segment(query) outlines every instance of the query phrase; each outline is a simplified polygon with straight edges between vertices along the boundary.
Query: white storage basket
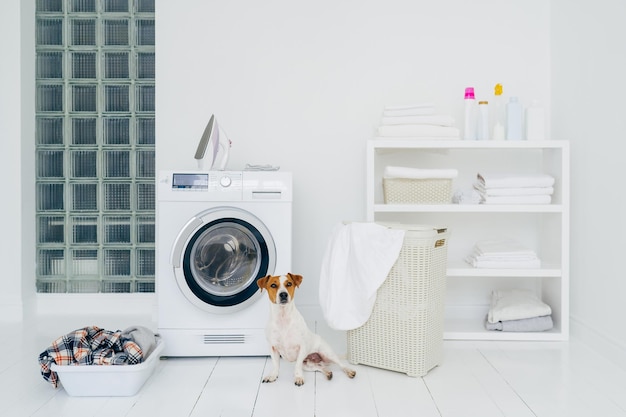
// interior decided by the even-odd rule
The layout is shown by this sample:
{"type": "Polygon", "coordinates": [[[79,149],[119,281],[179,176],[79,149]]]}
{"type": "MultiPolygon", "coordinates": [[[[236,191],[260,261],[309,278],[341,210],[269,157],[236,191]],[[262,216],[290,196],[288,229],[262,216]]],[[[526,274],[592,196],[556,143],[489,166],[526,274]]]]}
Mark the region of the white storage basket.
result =
{"type": "Polygon", "coordinates": [[[433,227],[401,226],[407,229],[400,254],[382,286],[378,289],[376,301],[372,314],[364,325],[356,329],[348,331],[348,358],[352,364],[362,364],[405,373],[410,376],[425,376],[429,370],[440,364],[443,347],[443,323],[448,237],[447,230],[433,227]]]}
{"type": "Polygon", "coordinates": [[[383,178],[383,184],[384,200],[386,204],[447,204],[451,202],[452,190],[452,179],[446,178],[414,179],[406,178],[383,178]]]}

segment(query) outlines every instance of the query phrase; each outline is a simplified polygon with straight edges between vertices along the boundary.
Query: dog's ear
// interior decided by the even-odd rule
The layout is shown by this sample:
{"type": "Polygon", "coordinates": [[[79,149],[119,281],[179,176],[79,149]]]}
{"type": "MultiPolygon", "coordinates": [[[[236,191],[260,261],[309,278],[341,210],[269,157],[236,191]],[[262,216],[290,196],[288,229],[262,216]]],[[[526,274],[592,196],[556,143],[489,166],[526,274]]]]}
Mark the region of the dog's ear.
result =
{"type": "Polygon", "coordinates": [[[256,281],[258,286],[261,290],[265,289],[268,281],[270,277],[270,275],[268,275],[264,277],[259,279],[256,281]]]}
{"type": "Polygon", "coordinates": [[[292,274],[293,273],[288,273],[288,274],[294,282],[297,288],[300,285],[303,279],[304,278],[300,275],[292,274]]]}

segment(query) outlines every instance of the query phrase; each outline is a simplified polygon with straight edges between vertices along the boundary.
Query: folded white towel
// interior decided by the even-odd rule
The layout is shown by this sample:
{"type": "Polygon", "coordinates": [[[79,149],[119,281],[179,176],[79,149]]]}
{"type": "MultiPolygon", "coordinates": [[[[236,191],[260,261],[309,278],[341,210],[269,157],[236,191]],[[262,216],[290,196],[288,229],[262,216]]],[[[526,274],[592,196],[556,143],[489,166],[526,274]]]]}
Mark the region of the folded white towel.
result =
{"type": "Polygon", "coordinates": [[[489,323],[487,319],[485,325],[487,330],[495,331],[514,332],[536,332],[549,330],[553,328],[553,321],[551,316],[540,316],[526,319],[502,321],[495,323],[489,323]]]}
{"type": "Polygon", "coordinates": [[[449,179],[456,178],[458,174],[458,170],[454,169],[423,169],[404,167],[386,166],[383,175],[384,178],[398,178],[421,179],[449,179]]]}
{"type": "Polygon", "coordinates": [[[381,120],[381,125],[426,125],[449,126],[454,126],[455,122],[454,118],[449,115],[440,115],[437,114],[433,115],[400,116],[383,116],[381,120]]]}
{"type": "Polygon", "coordinates": [[[552,195],[554,191],[554,187],[521,187],[499,188],[487,188],[481,183],[475,183],[474,188],[479,191],[482,195],[487,196],[509,196],[532,195],[552,195]]]}
{"type": "Polygon", "coordinates": [[[511,290],[494,290],[492,293],[491,307],[488,313],[488,323],[496,323],[501,321],[527,319],[534,317],[549,316],[552,312],[550,306],[540,300],[534,293],[529,290],[519,289],[511,290]]]}
{"type": "Polygon", "coordinates": [[[485,204],[551,204],[551,195],[519,195],[517,196],[483,196],[482,203],[485,204]]]}
{"type": "Polygon", "coordinates": [[[349,330],[357,328],[367,322],[375,303],[377,290],[384,281],[397,259],[403,244],[405,231],[401,229],[392,229],[373,223],[351,223],[347,225],[339,224],[333,229],[322,262],[319,286],[319,299],[322,312],[329,326],[338,330],[349,330]]]}
{"type": "Polygon", "coordinates": [[[401,105],[387,105],[384,107],[384,111],[400,111],[414,109],[434,109],[435,105],[433,102],[422,102],[420,103],[409,104],[401,105]]]}
{"type": "Polygon", "coordinates": [[[551,187],[554,185],[555,181],[554,177],[546,174],[536,174],[518,175],[510,174],[488,173],[478,173],[477,176],[478,181],[484,188],[507,188],[530,187],[551,187]]]}
{"type": "Polygon", "coordinates": [[[473,258],[478,260],[489,261],[496,261],[500,262],[505,261],[529,261],[537,259],[537,255],[533,252],[528,254],[515,254],[507,253],[489,254],[487,255],[481,254],[477,251],[473,251],[469,256],[473,258]]]}
{"type": "Polygon", "coordinates": [[[476,253],[483,256],[508,255],[535,255],[534,251],[516,240],[504,237],[502,238],[484,239],[476,242],[474,246],[476,253]]]}
{"type": "Polygon", "coordinates": [[[540,268],[542,262],[538,259],[518,260],[480,260],[469,257],[466,260],[471,266],[475,268],[494,269],[535,269],[540,268]]]}
{"type": "Polygon", "coordinates": [[[435,115],[435,109],[434,104],[430,103],[424,103],[422,104],[411,105],[403,106],[386,106],[383,111],[383,117],[397,117],[412,116],[435,115]]]}
{"type": "Polygon", "coordinates": [[[388,137],[416,137],[439,138],[444,138],[453,140],[460,138],[460,131],[457,127],[428,125],[420,125],[414,124],[412,125],[383,125],[378,127],[378,132],[379,136],[388,137]]]}

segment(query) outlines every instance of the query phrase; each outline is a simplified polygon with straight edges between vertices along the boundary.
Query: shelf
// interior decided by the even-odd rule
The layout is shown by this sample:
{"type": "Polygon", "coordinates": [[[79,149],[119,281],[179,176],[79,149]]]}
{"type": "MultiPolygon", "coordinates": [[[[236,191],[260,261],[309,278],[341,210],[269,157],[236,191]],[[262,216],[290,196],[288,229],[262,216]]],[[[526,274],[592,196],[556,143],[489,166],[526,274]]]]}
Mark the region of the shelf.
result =
{"type": "Polygon", "coordinates": [[[545,266],[547,267],[528,269],[513,269],[491,268],[474,268],[470,266],[462,267],[451,267],[449,266],[447,270],[447,276],[450,277],[560,277],[562,274],[562,268],[545,266]]]}
{"type": "Polygon", "coordinates": [[[421,138],[394,138],[376,137],[371,142],[372,147],[376,149],[474,149],[537,149],[564,148],[570,146],[568,141],[549,140],[541,141],[476,141],[454,140],[423,139],[421,138]]]}
{"type": "Polygon", "coordinates": [[[567,340],[568,336],[566,331],[562,328],[562,324],[558,318],[554,317],[554,328],[548,331],[534,332],[507,332],[487,330],[485,327],[485,321],[487,314],[488,306],[477,306],[452,307],[446,310],[446,315],[444,325],[444,340],[480,340],[503,341],[560,341],[567,340]]]}
{"type": "Polygon", "coordinates": [[[560,341],[567,340],[567,336],[557,327],[545,332],[513,332],[491,331],[485,329],[484,324],[481,320],[473,319],[447,319],[444,325],[444,340],[478,340],[501,341],[560,341]]]}
{"type": "Polygon", "coordinates": [[[570,166],[568,141],[475,141],[377,137],[367,142],[366,205],[368,221],[395,223],[435,224],[450,230],[447,267],[447,285],[445,307],[444,339],[459,340],[530,340],[553,341],[567,340],[569,336],[569,220],[570,166]],[[459,174],[453,181],[453,191],[471,189],[478,173],[485,171],[525,175],[545,173],[556,177],[551,205],[453,204],[384,204],[382,177],[386,166],[400,166],[429,169],[456,168],[459,174]],[[527,288],[551,306],[554,327],[551,331],[526,333],[490,331],[485,329],[484,324],[493,289],[527,288]],[[535,269],[473,268],[463,260],[478,239],[500,235],[515,238],[535,250],[542,260],[541,267],[535,269]]]}
{"type": "Polygon", "coordinates": [[[506,205],[494,204],[490,205],[486,204],[421,204],[417,205],[409,204],[374,204],[373,207],[374,212],[385,213],[395,213],[420,212],[424,213],[431,212],[460,213],[559,213],[563,211],[563,207],[561,204],[539,205],[506,205]]]}

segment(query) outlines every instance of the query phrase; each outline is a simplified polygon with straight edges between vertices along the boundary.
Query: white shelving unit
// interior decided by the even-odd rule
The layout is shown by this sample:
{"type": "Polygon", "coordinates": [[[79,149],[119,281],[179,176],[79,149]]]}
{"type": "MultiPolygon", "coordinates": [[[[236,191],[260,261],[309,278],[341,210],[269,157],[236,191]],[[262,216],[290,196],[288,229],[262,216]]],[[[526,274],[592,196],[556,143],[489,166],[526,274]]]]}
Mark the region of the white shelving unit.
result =
{"type": "Polygon", "coordinates": [[[570,186],[569,165],[569,141],[450,141],[403,138],[374,138],[367,142],[367,221],[395,222],[446,226],[451,234],[449,242],[444,338],[474,340],[567,340],[569,336],[569,193],[570,186]],[[551,205],[434,204],[430,205],[396,204],[384,204],[382,177],[386,165],[422,168],[456,168],[460,174],[453,182],[453,190],[470,190],[478,172],[497,172],[515,174],[551,174],[556,180],[551,205]],[[523,288],[532,290],[553,309],[554,329],[544,332],[516,333],[488,331],[483,327],[493,289],[523,288]],[[463,260],[478,240],[495,236],[512,237],[535,250],[541,260],[541,269],[484,269],[472,267],[463,260]]]}

